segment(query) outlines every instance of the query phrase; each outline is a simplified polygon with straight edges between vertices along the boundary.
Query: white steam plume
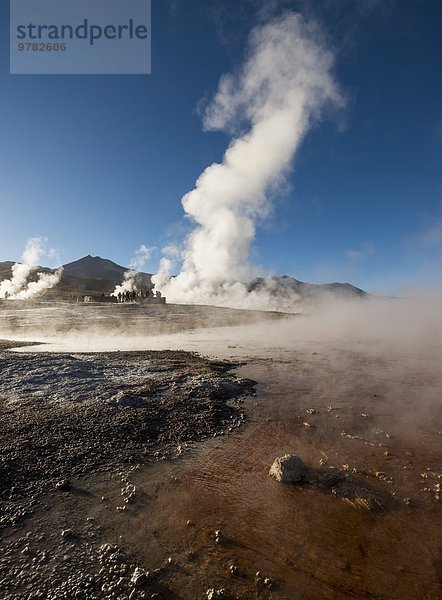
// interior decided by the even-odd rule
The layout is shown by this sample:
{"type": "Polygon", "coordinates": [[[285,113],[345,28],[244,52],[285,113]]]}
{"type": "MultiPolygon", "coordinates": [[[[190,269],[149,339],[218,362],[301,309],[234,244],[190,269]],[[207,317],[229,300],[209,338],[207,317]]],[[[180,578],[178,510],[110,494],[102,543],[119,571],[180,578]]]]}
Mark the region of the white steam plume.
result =
{"type": "Polygon", "coordinates": [[[205,130],[232,130],[235,125],[248,126],[245,132],[233,138],[220,164],[213,164],[206,168],[197,181],[194,189],[183,197],[182,202],[185,212],[197,225],[186,240],[182,256],[183,262],[181,271],[177,277],[169,279],[168,264],[164,263],[153,281],[162,288],[171,300],[178,301],[257,307],[266,302],[261,291],[259,299],[250,296],[241,281],[252,276],[252,268],[248,261],[250,246],[255,236],[257,221],[268,216],[271,209],[270,197],[283,183],[292,163],[294,155],[309,127],[327,105],[342,106],[343,100],[331,74],[334,60],[331,52],[324,46],[317,28],[305,22],[299,14],[288,13],[273,21],[254,29],[250,35],[247,58],[238,73],[222,76],[218,90],[204,117],[205,130]]]}
{"type": "Polygon", "coordinates": [[[153,249],[143,244],[135,251],[135,255],[129,264],[129,269],[124,274],[122,283],[116,286],[112,294],[113,296],[117,297],[119,293],[138,291],[137,278],[138,280],[139,275],[138,271],[144,266],[146,262],[150,259],[153,249]]]}
{"type": "Polygon", "coordinates": [[[61,267],[52,273],[38,272],[36,281],[28,281],[29,276],[38,270],[38,262],[47,252],[45,246],[47,239],[40,237],[35,237],[28,239],[22,255],[23,263],[15,263],[12,267],[12,275],[11,279],[3,280],[0,284],[0,299],[14,299],[21,300],[30,299],[43,294],[47,290],[55,286],[60,280],[63,270],[61,267]]]}

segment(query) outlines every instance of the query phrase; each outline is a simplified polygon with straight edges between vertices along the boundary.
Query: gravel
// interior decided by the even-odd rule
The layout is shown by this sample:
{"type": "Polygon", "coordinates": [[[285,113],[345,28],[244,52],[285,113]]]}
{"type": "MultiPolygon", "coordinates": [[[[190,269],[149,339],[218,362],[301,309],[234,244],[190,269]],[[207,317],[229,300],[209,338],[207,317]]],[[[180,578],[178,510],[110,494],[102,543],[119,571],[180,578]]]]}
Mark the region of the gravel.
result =
{"type": "MultiPolygon", "coordinates": [[[[18,354],[5,351],[8,343],[0,342],[0,437],[2,441],[0,463],[0,587],[4,600],[125,598],[130,599],[161,597],[161,569],[148,572],[115,544],[103,544],[93,519],[76,531],[75,524],[52,531],[44,514],[65,497],[80,492],[75,486],[79,479],[96,474],[115,473],[124,465],[129,469],[151,461],[179,456],[195,442],[232,431],[244,422],[245,416],[241,408],[243,397],[254,393],[254,381],[238,378],[231,372],[237,365],[220,361],[211,361],[186,352],[126,352],[95,354],[18,354]],[[25,534],[26,524],[34,513],[33,521],[41,524],[25,534]]],[[[122,493],[125,504],[133,500],[136,489],[127,481],[122,493]]]]}

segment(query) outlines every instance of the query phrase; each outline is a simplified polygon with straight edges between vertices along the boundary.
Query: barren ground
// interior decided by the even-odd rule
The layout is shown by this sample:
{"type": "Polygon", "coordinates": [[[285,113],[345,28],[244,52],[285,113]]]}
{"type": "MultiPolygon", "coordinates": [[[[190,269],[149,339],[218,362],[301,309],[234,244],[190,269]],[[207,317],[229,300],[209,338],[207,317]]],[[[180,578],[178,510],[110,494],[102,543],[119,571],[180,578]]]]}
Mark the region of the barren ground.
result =
{"type": "Polygon", "coordinates": [[[139,314],[133,306],[123,319],[112,313],[112,307],[69,307],[65,320],[62,307],[20,306],[20,310],[0,306],[0,333],[4,338],[53,342],[18,353],[2,350],[0,389],[2,448],[0,475],[2,531],[0,561],[0,583],[4,599],[58,598],[204,598],[208,589],[225,590],[225,598],[253,599],[334,598],[440,598],[442,563],[440,484],[442,477],[441,443],[442,439],[440,357],[429,351],[418,360],[403,350],[285,335],[290,322],[271,315],[195,307],[170,308],[170,313],[139,314]],[[267,476],[273,460],[287,452],[302,456],[310,477],[301,485],[283,485],[267,476]],[[380,498],[380,510],[358,508],[350,495],[322,482],[332,472],[352,488],[380,498]],[[208,359],[187,353],[190,349],[212,357],[208,359]],[[122,352],[91,353],[105,348],[122,352]]]}

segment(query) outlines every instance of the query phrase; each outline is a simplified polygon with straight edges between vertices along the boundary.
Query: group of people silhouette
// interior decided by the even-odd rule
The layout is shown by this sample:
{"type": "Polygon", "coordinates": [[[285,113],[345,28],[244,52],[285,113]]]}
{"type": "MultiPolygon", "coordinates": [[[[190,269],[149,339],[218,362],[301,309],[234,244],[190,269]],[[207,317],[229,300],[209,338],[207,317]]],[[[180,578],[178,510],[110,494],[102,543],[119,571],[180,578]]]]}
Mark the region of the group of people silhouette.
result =
{"type": "Polygon", "coordinates": [[[117,297],[118,302],[123,303],[136,301],[138,299],[146,299],[161,298],[161,292],[159,291],[153,292],[153,290],[134,290],[128,291],[118,292],[117,297]]]}

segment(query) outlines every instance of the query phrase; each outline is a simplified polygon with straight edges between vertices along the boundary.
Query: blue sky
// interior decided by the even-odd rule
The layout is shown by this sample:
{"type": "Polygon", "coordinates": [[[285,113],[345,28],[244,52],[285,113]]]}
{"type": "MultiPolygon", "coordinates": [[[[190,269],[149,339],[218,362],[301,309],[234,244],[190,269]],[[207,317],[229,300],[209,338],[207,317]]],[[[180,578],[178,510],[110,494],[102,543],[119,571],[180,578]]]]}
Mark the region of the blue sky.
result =
{"type": "Polygon", "coordinates": [[[319,22],[336,56],[335,77],[346,99],[346,108],[312,127],[296,156],[286,192],[275,198],[273,216],[260,224],[252,252],[252,260],[263,267],[263,273],[288,274],[307,282],[347,281],[373,292],[394,293],[410,285],[442,285],[442,58],[441,38],[442,4],[436,0],[339,0],[278,2],[243,0],[152,0],[152,75],[127,75],[9,75],[9,16],[7,2],[0,3],[0,197],[1,209],[0,260],[18,260],[28,237],[44,235],[59,257],[46,260],[46,264],[67,263],[87,254],[100,255],[127,266],[140,244],[157,247],[145,269],[155,272],[163,245],[180,241],[189,229],[180,201],[206,166],[221,159],[230,137],[224,133],[204,132],[198,108],[212,97],[221,75],[240,65],[248,33],[254,25],[289,7],[319,22]]]}

